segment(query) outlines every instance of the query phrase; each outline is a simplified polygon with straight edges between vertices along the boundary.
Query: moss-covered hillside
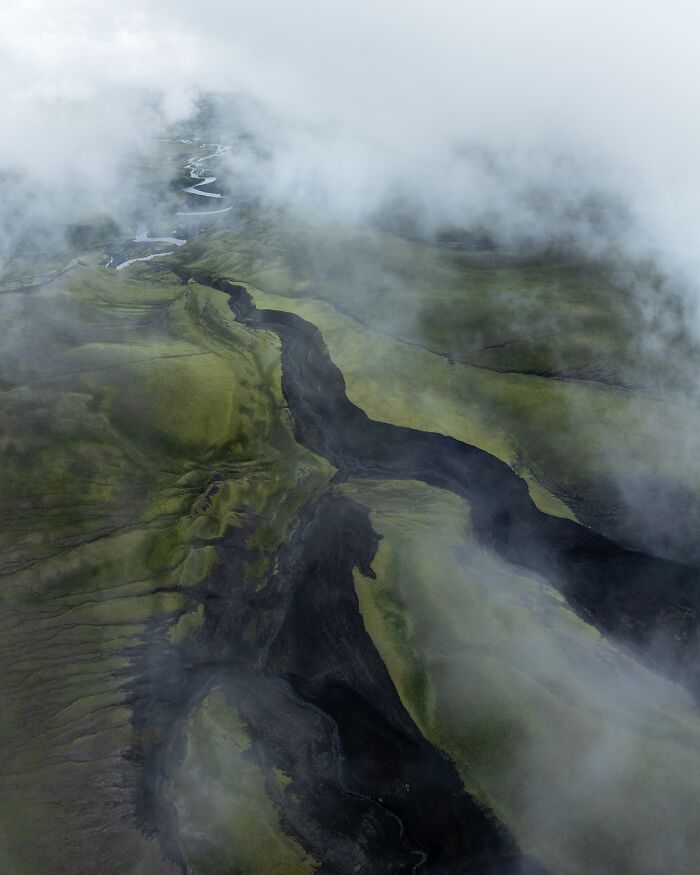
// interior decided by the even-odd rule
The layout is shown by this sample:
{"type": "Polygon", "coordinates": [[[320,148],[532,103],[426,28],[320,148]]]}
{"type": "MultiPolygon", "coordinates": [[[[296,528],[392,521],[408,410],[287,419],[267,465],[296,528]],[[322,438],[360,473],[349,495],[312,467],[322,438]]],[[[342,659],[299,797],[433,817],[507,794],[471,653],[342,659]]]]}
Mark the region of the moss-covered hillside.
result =
{"type": "MultiPolygon", "coordinates": [[[[278,343],[274,337],[245,331],[235,324],[222,293],[179,281],[173,276],[117,272],[79,262],[67,275],[27,297],[8,294],[1,298],[4,360],[0,423],[3,481],[0,502],[2,517],[1,675],[3,716],[0,726],[5,767],[0,805],[0,869],[7,873],[161,871],[161,854],[156,841],[141,834],[133,815],[139,765],[129,754],[134,745],[132,699],[150,649],[178,652],[201,625],[204,607],[197,589],[215,559],[212,544],[227,528],[249,523],[249,537],[271,550],[283,535],[296,507],[329,479],[330,467],[295,444],[280,391],[278,343]]],[[[239,585],[254,587],[254,575],[239,585]]]]}
{"type": "MultiPolygon", "coordinates": [[[[569,252],[469,251],[364,228],[317,224],[302,216],[240,205],[213,220],[178,219],[190,241],[172,254],[118,270],[105,266],[113,252],[140,253],[123,229],[90,221],[55,252],[17,251],[0,283],[0,627],[0,751],[0,872],[15,875],[104,873],[250,875],[334,872],[474,871],[478,841],[465,838],[470,816],[495,872],[565,875],[693,875],[699,868],[700,721],[691,694],[654,655],[632,650],[561,593],[556,562],[587,562],[585,551],[557,554],[546,573],[535,573],[532,555],[474,526],[474,502],[422,459],[401,479],[371,459],[341,466],[343,435],[329,423],[339,408],[404,431],[443,434],[516,497],[495,520],[508,532],[510,509],[529,496],[542,532],[553,519],[591,545],[693,568],[700,562],[700,407],[687,379],[700,353],[676,322],[652,341],[647,295],[666,293],[649,270],[589,263],[569,252]],[[443,849],[416,840],[438,810],[450,821],[443,849]],[[340,371],[348,398],[325,396],[328,358],[340,371]],[[284,331],[295,331],[294,361],[283,356],[284,331]]],[[[153,180],[154,233],[175,234],[168,210],[182,205],[183,163],[194,147],[185,141],[163,145],[163,160],[136,169],[153,180]]],[[[697,639],[696,615],[656,594],[679,636],[697,639]]],[[[637,620],[616,616],[619,629],[637,620]]]]}

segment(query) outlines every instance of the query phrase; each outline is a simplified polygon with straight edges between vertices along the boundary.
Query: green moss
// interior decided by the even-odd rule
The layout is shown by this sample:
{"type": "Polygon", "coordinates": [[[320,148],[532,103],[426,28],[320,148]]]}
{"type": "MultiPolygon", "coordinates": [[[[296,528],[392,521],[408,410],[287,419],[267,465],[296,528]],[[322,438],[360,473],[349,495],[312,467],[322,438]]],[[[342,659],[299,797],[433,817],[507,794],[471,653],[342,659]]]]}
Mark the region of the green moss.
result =
{"type": "Polygon", "coordinates": [[[286,789],[292,782],[292,777],[282,770],[276,767],[273,767],[272,771],[275,778],[277,782],[281,789],[286,789]]]}
{"type": "Polygon", "coordinates": [[[178,583],[180,587],[185,588],[193,587],[206,576],[211,570],[214,564],[216,557],[214,546],[208,546],[189,551],[187,557],[183,563],[178,583]]]}
{"type": "Polygon", "coordinates": [[[204,622],[204,607],[201,603],[196,609],[183,614],[175,624],[171,627],[169,635],[171,642],[176,645],[181,644],[194,632],[202,626],[204,622]]]}
{"type": "MultiPolygon", "coordinates": [[[[189,720],[186,727],[187,754],[173,781],[173,800],[177,808],[181,842],[186,856],[193,866],[212,875],[233,872],[252,875],[263,872],[278,875],[313,872],[318,866],[292,837],[284,832],[275,809],[266,792],[265,779],[250,751],[250,740],[234,706],[218,690],[214,690],[189,720]]],[[[286,776],[276,769],[274,778],[284,784],[286,776]]]]}

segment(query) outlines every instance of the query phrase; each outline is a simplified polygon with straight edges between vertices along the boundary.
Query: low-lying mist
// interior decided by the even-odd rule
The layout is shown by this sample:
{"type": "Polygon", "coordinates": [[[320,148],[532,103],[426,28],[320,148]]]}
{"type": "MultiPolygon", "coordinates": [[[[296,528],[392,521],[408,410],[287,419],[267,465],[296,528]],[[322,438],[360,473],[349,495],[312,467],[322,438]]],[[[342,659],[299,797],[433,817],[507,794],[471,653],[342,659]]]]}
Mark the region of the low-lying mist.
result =
{"type": "MultiPolygon", "coordinates": [[[[697,374],[700,366],[700,235],[698,10],[687,1],[606,4],[599,0],[494,0],[490,3],[318,0],[184,3],[31,0],[0,12],[0,72],[4,85],[4,125],[0,143],[0,365],[8,394],[46,373],[58,378],[64,351],[134,337],[147,344],[152,329],[129,311],[120,329],[99,320],[59,285],[32,295],[3,293],[36,286],[88,249],[129,269],[152,241],[173,258],[159,263],[178,295],[197,263],[253,266],[234,281],[252,285],[260,274],[290,282],[290,313],[306,293],[311,312],[328,316],[325,343],[344,376],[349,397],[373,418],[449,436],[500,458],[572,519],[629,547],[679,562],[698,561],[700,417],[697,374]],[[228,146],[211,169],[231,211],[216,227],[236,236],[244,256],[226,261],[232,238],[207,251],[198,216],[183,219],[190,175],[185,162],[211,142],[228,146]],[[494,279],[481,269],[496,252],[501,273],[494,279]]],[[[665,680],[575,617],[544,580],[522,581],[513,569],[480,557],[468,586],[449,564],[443,578],[464,602],[445,599],[446,616],[464,638],[444,656],[447,711],[460,701],[476,725],[490,709],[511,719],[524,740],[507,751],[518,780],[524,835],[557,834],[563,861],[583,858],[599,834],[614,848],[619,839],[604,813],[623,813],[626,857],[658,873],[670,859],[678,872],[691,871],[696,711],[669,668],[665,680]],[[475,697],[462,661],[480,635],[506,667],[500,687],[486,659],[475,697]],[[678,840],[669,851],[638,825],[654,822],[658,796],[660,833],[678,840]],[[661,799],[678,774],[674,797],[661,799]]],[[[425,578],[434,596],[437,547],[425,578]]],[[[441,635],[430,632],[426,653],[444,644],[441,635]]],[[[113,275],[92,264],[85,275],[109,278],[113,275]]],[[[287,293],[259,283],[262,297],[287,293]]],[[[426,624],[431,629],[433,604],[426,595],[426,624]]],[[[191,784],[199,794],[200,775],[194,763],[191,784]]],[[[447,539],[443,552],[452,559],[456,541],[447,539]]],[[[413,570],[409,545],[402,579],[413,570]]]]}
{"type": "MultiPolygon", "coordinates": [[[[258,180],[275,196],[346,218],[362,218],[399,201],[409,203],[417,229],[482,226],[505,241],[571,239],[597,253],[613,247],[650,254],[692,277],[699,248],[697,165],[700,128],[692,111],[700,86],[694,66],[693,22],[698,16],[688,3],[638,4],[511,2],[472,6],[444,0],[429,6],[393,2],[325,4],[309,0],[286,6],[266,0],[255,5],[204,0],[194,13],[190,4],[78,3],[33,2],[0,14],[6,128],[0,143],[0,167],[22,180],[20,216],[33,201],[28,219],[66,209],[123,211],[138,194],[125,167],[126,156],[144,149],[170,123],[186,121],[203,93],[244,94],[247,111],[239,113],[270,158],[258,180]]],[[[2,223],[19,208],[11,196],[2,223]]],[[[18,190],[8,179],[6,195],[18,190]]]]}

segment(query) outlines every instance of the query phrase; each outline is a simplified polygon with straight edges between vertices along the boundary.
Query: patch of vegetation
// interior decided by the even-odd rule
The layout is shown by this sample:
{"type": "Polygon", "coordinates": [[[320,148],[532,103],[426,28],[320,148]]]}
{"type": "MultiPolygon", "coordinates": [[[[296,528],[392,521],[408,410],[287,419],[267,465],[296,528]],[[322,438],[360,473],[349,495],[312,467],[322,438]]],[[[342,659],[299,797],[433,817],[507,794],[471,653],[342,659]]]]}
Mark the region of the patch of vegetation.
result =
{"type": "Polygon", "coordinates": [[[297,446],[281,393],[279,347],[274,336],[249,331],[234,323],[223,294],[191,284],[184,286],[169,273],[139,271],[128,276],[84,263],[36,293],[2,297],[3,382],[0,386],[0,457],[5,474],[0,499],[3,586],[0,595],[0,696],[3,702],[0,743],[13,767],[0,795],[0,869],[22,875],[45,871],[162,871],[160,847],[142,835],[131,816],[114,816],[114,805],[132,812],[140,765],[124,755],[133,743],[129,689],[138,679],[144,641],[158,639],[163,650],[185,648],[203,621],[196,590],[216,560],[212,542],[230,526],[244,525],[260,548],[274,549],[304,497],[323,487],[333,472],[328,464],[297,446]]]}
{"type": "Polygon", "coordinates": [[[470,534],[468,507],[451,494],[414,482],[353,481],[341,487],[344,493],[370,508],[373,527],[382,537],[373,567],[377,579],[355,575],[362,616],[404,703],[424,735],[453,759],[468,789],[512,829],[522,847],[558,872],[574,875],[693,873],[700,853],[698,821],[691,803],[699,790],[700,728],[692,707],[676,687],[652,675],[575,616],[550,584],[505,564],[479,547],[470,534]]]}
{"type": "MultiPolygon", "coordinates": [[[[172,794],[178,813],[182,846],[187,859],[197,870],[217,875],[234,872],[291,875],[314,872],[319,866],[291,836],[284,832],[275,809],[266,792],[265,778],[255,761],[247,733],[234,705],[227,700],[221,691],[215,689],[190,717],[185,728],[187,749],[184,761],[174,778],[172,794]]],[[[287,777],[280,771],[275,778],[284,785],[287,777]]]]}

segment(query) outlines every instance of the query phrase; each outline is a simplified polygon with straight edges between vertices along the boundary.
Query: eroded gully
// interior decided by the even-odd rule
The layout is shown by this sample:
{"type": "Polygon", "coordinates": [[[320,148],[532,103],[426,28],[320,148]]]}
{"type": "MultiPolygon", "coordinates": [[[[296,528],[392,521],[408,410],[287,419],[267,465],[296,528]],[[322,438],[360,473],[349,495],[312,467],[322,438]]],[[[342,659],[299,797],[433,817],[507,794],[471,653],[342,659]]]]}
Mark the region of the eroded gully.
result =
{"type": "MultiPolygon", "coordinates": [[[[243,583],[246,564],[260,558],[245,546],[245,530],[231,530],[215,546],[218,558],[214,571],[193,596],[205,605],[205,624],[186,655],[143,649],[149,667],[133,697],[137,741],[134,749],[144,766],[138,813],[144,829],[158,834],[168,856],[188,872],[179,844],[177,815],[162,788],[182,755],[179,725],[214,682],[228,693],[250,728],[254,752],[286,827],[322,864],[321,872],[365,872],[544,873],[540,864],[522,856],[510,834],[466,794],[452,764],[423,737],[404,708],[383,663],[362,622],[351,572],[356,567],[369,577],[377,543],[367,509],[330,489],[307,504],[275,560],[276,570],[254,596],[243,583]],[[298,805],[269,777],[276,768],[291,776],[298,805]]],[[[696,695],[700,686],[697,663],[699,596],[695,593],[696,569],[628,550],[576,523],[545,515],[533,504],[525,484],[508,466],[483,451],[446,436],[375,422],[348,400],[342,375],[330,359],[319,329],[292,313],[257,309],[245,287],[225,279],[196,275],[195,279],[227,293],[234,318],[251,329],[273,330],[281,339],[282,387],[299,443],[329,460],[338,470],[337,481],[353,476],[389,479],[416,479],[453,492],[468,500],[476,537],[505,560],[545,576],[562,591],[574,609],[612,638],[629,646],[657,670],[681,680],[696,695]]]]}

